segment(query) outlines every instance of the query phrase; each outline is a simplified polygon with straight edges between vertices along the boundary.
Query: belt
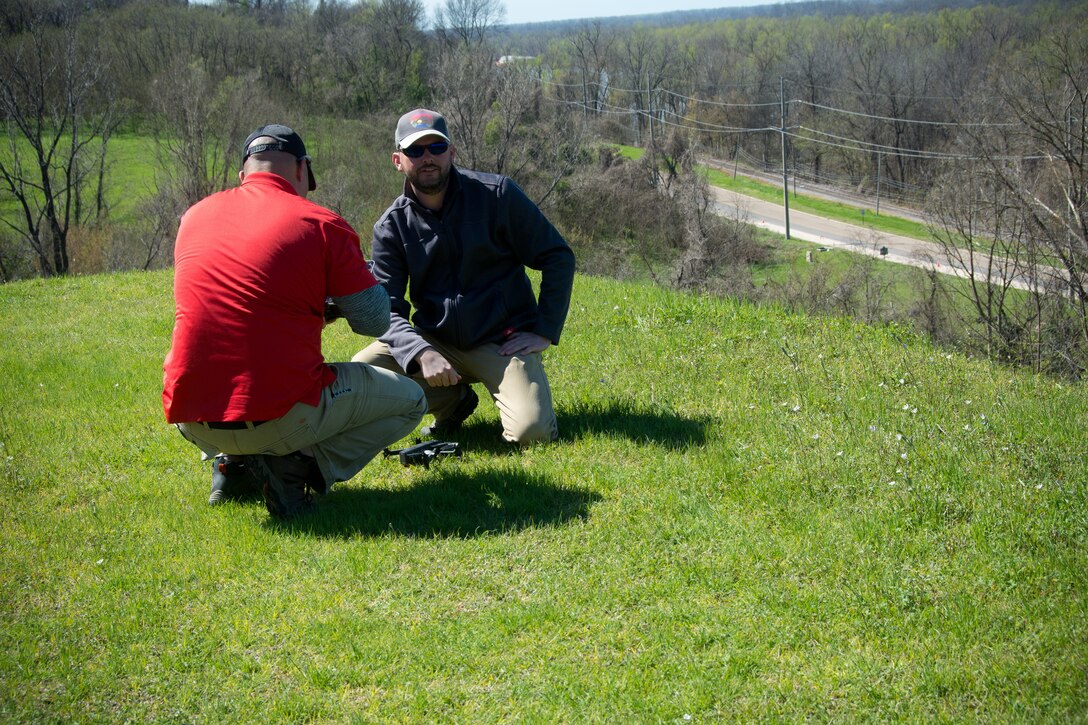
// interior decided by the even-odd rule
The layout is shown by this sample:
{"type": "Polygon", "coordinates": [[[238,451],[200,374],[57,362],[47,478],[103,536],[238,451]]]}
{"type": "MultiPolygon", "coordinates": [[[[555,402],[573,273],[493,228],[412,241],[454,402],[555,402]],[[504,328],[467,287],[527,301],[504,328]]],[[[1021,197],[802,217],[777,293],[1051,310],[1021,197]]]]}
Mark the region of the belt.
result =
{"type": "Polygon", "coordinates": [[[210,429],[229,430],[252,429],[264,424],[268,420],[262,420],[258,421],[235,421],[213,422],[204,422],[203,425],[210,429]]]}

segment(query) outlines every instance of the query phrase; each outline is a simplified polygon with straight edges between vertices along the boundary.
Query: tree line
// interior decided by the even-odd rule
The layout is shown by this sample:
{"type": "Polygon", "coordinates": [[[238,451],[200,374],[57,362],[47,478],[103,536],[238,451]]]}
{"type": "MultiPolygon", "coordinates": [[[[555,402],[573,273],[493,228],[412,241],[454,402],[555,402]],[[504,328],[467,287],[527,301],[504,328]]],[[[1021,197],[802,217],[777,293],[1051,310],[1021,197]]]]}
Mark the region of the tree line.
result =
{"type": "Polygon", "coordinates": [[[698,158],[763,160],[820,182],[881,190],[926,209],[950,256],[1011,264],[1003,279],[1027,275],[1038,282],[1035,294],[1026,296],[996,283],[971,292],[980,344],[997,357],[1080,375],[1088,348],[1088,294],[1083,274],[1088,255],[1085,185],[1088,9],[1076,2],[965,3],[936,10],[931,3],[805,3],[741,17],[685,23],[585,21],[545,26],[505,27],[502,0],[448,0],[430,17],[420,0],[222,0],[202,5],[170,0],[0,0],[0,113],[7,141],[0,155],[0,278],[71,272],[71,240],[98,240],[105,269],[166,265],[177,218],[188,204],[234,181],[238,139],[269,118],[291,120],[321,147],[328,171],[318,199],[356,218],[375,216],[397,189],[388,169],[389,131],[398,113],[421,104],[443,109],[457,133],[461,164],[511,175],[548,209],[593,271],[641,267],[659,279],[663,263],[673,265],[670,284],[751,294],[743,268],[766,255],[741,226],[713,218],[695,169],[698,158]],[[115,218],[109,205],[111,138],[134,132],[154,139],[154,179],[128,219],[115,218]],[[634,166],[598,149],[601,140],[643,146],[647,161],[634,166]]]}

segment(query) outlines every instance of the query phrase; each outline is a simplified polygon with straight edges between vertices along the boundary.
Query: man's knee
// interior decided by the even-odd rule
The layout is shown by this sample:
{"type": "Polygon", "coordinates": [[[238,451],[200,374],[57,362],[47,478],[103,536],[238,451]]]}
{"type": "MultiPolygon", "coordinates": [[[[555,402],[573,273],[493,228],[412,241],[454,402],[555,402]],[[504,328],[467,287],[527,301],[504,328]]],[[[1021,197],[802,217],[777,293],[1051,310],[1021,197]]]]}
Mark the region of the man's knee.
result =
{"type": "Polygon", "coordinates": [[[383,343],[376,341],[354,355],[350,362],[361,363],[365,363],[386,369],[399,368],[396,364],[388,347],[383,343]]]}
{"type": "Polygon", "coordinates": [[[350,362],[355,363],[360,363],[373,364],[374,359],[370,352],[370,346],[358,352],[351,358],[350,362]]]}
{"type": "Polygon", "coordinates": [[[411,414],[415,416],[417,424],[428,411],[428,402],[424,391],[417,383],[415,387],[418,395],[415,406],[411,414]]]}
{"type": "Polygon", "coordinates": [[[504,438],[512,443],[523,445],[552,442],[558,438],[557,425],[554,416],[545,416],[547,417],[520,421],[516,424],[509,426],[504,432],[504,438]]]}

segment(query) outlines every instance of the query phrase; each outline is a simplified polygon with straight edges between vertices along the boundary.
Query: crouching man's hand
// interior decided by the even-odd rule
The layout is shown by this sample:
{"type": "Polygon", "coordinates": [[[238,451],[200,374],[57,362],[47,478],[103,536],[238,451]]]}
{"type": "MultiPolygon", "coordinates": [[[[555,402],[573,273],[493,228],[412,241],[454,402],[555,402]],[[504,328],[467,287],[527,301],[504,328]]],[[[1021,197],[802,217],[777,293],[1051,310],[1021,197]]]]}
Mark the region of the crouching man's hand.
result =
{"type": "Polygon", "coordinates": [[[433,387],[443,387],[455,385],[460,382],[461,377],[445,357],[432,348],[428,348],[419,354],[417,358],[423,376],[429,385],[433,387]]]}
{"type": "Polygon", "coordinates": [[[515,355],[542,352],[551,346],[551,341],[546,338],[531,332],[520,331],[514,333],[503,342],[498,351],[502,355],[511,356],[515,355]]]}

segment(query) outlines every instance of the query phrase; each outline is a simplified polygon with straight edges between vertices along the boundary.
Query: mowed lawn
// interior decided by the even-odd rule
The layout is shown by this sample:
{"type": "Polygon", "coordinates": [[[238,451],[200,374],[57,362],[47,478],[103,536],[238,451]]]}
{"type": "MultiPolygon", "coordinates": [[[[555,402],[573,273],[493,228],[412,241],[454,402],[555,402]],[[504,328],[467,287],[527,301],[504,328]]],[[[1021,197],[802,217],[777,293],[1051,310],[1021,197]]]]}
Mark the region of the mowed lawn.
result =
{"type": "MultiPolygon", "coordinates": [[[[354,722],[704,722],[710,720],[872,720],[1071,721],[1088,714],[1086,387],[998,366],[939,349],[896,326],[872,327],[580,276],[563,344],[546,354],[562,429],[559,443],[518,452],[501,444],[495,407],[484,403],[460,436],[466,456],[415,469],[381,458],[319,502],[316,513],[286,525],[271,521],[259,500],[208,508],[210,468],[161,416],[161,364],[172,326],[171,271],[18,282],[0,288],[0,721],[354,722]]],[[[339,322],[325,331],[329,359],[346,359],[365,343],[339,322]]]]}

